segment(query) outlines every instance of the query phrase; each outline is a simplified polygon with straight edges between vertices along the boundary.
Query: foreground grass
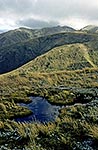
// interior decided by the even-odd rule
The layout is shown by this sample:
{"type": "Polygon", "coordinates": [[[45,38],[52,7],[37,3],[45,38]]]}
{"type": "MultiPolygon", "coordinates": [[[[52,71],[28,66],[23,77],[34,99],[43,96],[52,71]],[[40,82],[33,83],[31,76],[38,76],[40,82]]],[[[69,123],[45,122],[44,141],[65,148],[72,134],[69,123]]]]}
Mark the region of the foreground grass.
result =
{"type": "MultiPolygon", "coordinates": [[[[19,70],[3,75],[0,76],[0,95],[1,99],[0,101],[2,106],[1,111],[1,116],[6,117],[6,114],[8,115],[10,111],[14,114],[11,116],[16,116],[15,111],[16,110],[22,114],[23,109],[18,108],[16,103],[22,102],[27,103],[31,100],[27,97],[33,95],[43,96],[47,98],[49,102],[54,103],[52,104],[67,105],[73,104],[78,102],[85,103],[91,101],[94,97],[98,97],[98,89],[97,91],[98,84],[97,79],[98,81],[98,69],[96,68],[85,68],[87,69],[72,71],[61,71],[50,73],[30,73],[26,74],[23,76],[21,76],[19,70]],[[11,107],[5,114],[7,107],[11,106],[12,101],[16,104],[11,107]],[[65,89],[61,90],[63,86],[65,89]],[[14,112],[13,110],[14,107],[14,112]]],[[[24,115],[28,115],[28,111],[24,111],[24,115]]],[[[11,117],[10,116],[6,118],[11,117]]]]}
{"type": "Polygon", "coordinates": [[[82,70],[68,71],[60,71],[49,73],[37,73],[39,72],[34,73],[30,73],[30,72],[22,76],[19,73],[19,71],[12,72],[7,74],[3,75],[0,76],[0,88],[1,86],[0,93],[2,97],[2,95],[4,96],[9,95],[13,97],[15,97],[15,94],[18,98],[18,95],[22,95],[26,96],[26,92],[31,91],[33,91],[33,89],[40,88],[46,88],[53,87],[57,87],[62,85],[66,87],[87,88],[94,88],[98,87],[98,81],[97,83],[98,77],[98,68],[86,68],[82,70]]]}
{"type": "MultiPolygon", "coordinates": [[[[96,150],[98,146],[97,141],[98,143],[98,103],[96,100],[98,97],[98,74],[97,61],[91,61],[94,59],[89,54],[88,49],[84,50],[84,54],[86,61],[88,61],[92,68],[87,68],[88,64],[84,69],[80,70],[80,69],[68,71],[68,70],[58,70],[48,71],[43,73],[39,72],[32,72],[32,65],[30,69],[25,69],[25,65],[21,68],[6,74],[0,76],[0,143],[1,149],[18,149],[23,150],[21,149],[30,150],[61,150],[65,149],[69,150],[78,149],[82,150],[83,149],[91,149],[91,148],[96,150]],[[60,114],[56,121],[53,123],[42,124],[37,122],[35,123],[17,123],[7,119],[12,119],[15,117],[27,115],[31,112],[25,108],[20,107],[16,103],[22,102],[27,103],[31,101],[28,97],[34,95],[43,96],[49,99],[47,100],[52,103],[67,106],[60,110],[60,114]],[[74,105],[74,104],[79,103],[81,104],[74,105]],[[74,106],[68,106],[72,105],[74,106]]],[[[73,55],[73,47],[67,46],[71,48],[73,55]]]]}
{"type": "Polygon", "coordinates": [[[20,107],[19,105],[14,103],[14,101],[11,102],[7,101],[2,102],[4,101],[0,102],[0,120],[4,120],[3,121],[7,119],[13,119],[17,117],[22,117],[23,116],[32,114],[32,111],[31,111],[24,107],[20,107]]]}
{"type": "Polygon", "coordinates": [[[0,144],[2,148],[2,145],[10,149],[16,148],[17,149],[21,149],[30,150],[28,149],[35,150],[61,150],[65,149],[69,150],[78,149],[85,149],[88,145],[88,148],[91,148],[97,150],[98,144],[97,145],[98,139],[98,118],[97,120],[98,113],[97,111],[98,103],[97,101],[93,101],[86,105],[79,105],[71,106],[67,108],[63,108],[61,111],[59,118],[53,123],[42,124],[40,123],[17,123],[13,121],[0,122],[1,133],[0,136],[0,144]],[[85,113],[89,112],[88,113],[88,114],[85,113]]]}

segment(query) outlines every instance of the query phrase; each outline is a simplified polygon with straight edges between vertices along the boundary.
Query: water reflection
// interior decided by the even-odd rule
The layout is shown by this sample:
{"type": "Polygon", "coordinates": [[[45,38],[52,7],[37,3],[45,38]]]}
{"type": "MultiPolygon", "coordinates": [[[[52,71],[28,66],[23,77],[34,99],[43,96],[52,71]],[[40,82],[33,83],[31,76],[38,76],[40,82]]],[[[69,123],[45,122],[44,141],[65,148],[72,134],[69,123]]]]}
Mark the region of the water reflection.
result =
{"type": "Polygon", "coordinates": [[[41,97],[30,97],[32,101],[30,104],[25,104],[21,103],[20,105],[22,106],[26,106],[27,107],[31,110],[32,110],[33,114],[29,116],[15,119],[15,121],[24,122],[32,122],[36,121],[41,122],[47,122],[52,121],[50,122],[54,121],[59,114],[59,112],[60,106],[56,106],[49,103],[45,98],[41,97]]]}

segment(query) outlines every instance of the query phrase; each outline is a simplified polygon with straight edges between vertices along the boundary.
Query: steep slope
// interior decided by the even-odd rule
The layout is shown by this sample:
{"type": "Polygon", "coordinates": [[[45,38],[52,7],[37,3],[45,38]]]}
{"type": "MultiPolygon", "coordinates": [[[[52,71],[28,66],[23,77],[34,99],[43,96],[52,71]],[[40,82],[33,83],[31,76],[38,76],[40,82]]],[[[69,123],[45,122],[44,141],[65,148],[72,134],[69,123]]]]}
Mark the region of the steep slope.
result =
{"type": "Polygon", "coordinates": [[[64,85],[68,87],[88,87],[92,88],[98,86],[98,62],[98,55],[91,55],[95,57],[90,57],[90,53],[95,53],[96,49],[92,51],[92,47],[88,47],[88,43],[84,44],[78,43],[76,44],[71,44],[60,46],[55,48],[43,55],[36,58],[30,62],[23,66],[13,71],[6,74],[0,76],[0,85],[3,92],[3,94],[13,93],[17,93],[24,92],[30,90],[34,87],[33,91],[36,87],[44,87],[64,85]]]}
{"type": "Polygon", "coordinates": [[[82,43],[95,40],[97,39],[97,37],[91,34],[81,33],[74,33],[68,32],[70,33],[62,33],[50,35],[33,39],[24,42],[20,42],[16,44],[10,45],[6,47],[0,48],[0,73],[4,73],[10,71],[19,67],[33,59],[42,54],[43,54],[48,51],[57,46],[64,45],[64,44],[77,43],[82,43]]]}
{"type": "Polygon", "coordinates": [[[13,30],[0,34],[0,47],[4,47],[8,45],[12,45],[12,44],[25,41],[30,39],[39,37],[53,34],[65,32],[71,32],[76,31],[72,28],[67,26],[60,27],[62,26],[58,26],[54,27],[48,28],[37,29],[33,30],[35,29],[21,28],[13,30]]]}
{"type": "Polygon", "coordinates": [[[91,33],[98,33],[98,26],[90,25],[87,26],[81,29],[81,31],[85,31],[91,33]]]}
{"type": "MultiPolygon", "coordinates": [[[[73,44],[65,45],[57,47],[46,53],[45,54],[38,57],[29,63],[20,68],[21,74],[23,68],[23,72],[33,72],[48,72],[48,73],[53,71],[68,70],[76,70],[85,68],[89,67],[92,68],[97,68],[98,65],[93,62],[94,58],[97,62],[98,58],[98,57],[91,58],[89,54],[91,50],[91,49],[86,46],[86,45],[78,43],[79,44],[73,44]]],[[[93,53],[95,52],[94,50],[93,53]]]]}
{"type": "MultiPolygon", "coordinates": [[[[28,49],[28,47],[34,48],[34,54],[39,54],[46,53],[36,58],[27,64],[11,72],[1,75],[0,76],[0,140],[0,147],[6,149],[30,149],[34,148],[37,149],[56,150],[65,149],[93,149],[97,150],[98,144],[98,84],[98,44],[98,40],[97,35],[74,33],[68,34],[59,34],[51,36],[40,38],[22,43],[18,45],[9,46],[8,53],[11,47],[15,51],[19,49],[19,54],[22,48],[28,49]],[[24,107],[20,107],[17,103],[24,102],[30,102],[27,96],[32,96],[30,95],[34,95],[46,97],[51,103],[56,104],[63,105],[60,111],[59,117],[57,118],[55,122],[47,123],[42,124],[37,122],[35,123],[22,123],[18,123],[12,120],[13,118],[28,115],[30,115],[30,110],[28,110],[24,107]],[[37,51],[39,47],[41,51],[37,51]],[[51,47],[56,47],[52,49],[51,47]]],[[[21,59],[25,58],[25,54],[21,59]]],[[[25,53],[24,49],[22,55],[25,53]]]]}
{"type": "Polygon", "coordinates": [[[98,101],[93,99],[98,97],[98,69],[92,69],[86,69],[75,71],[63,71],[52,73],[35,73],[30,72],[22,74],[18,74],[18,70],[12,72],[5,75],[1,75],[0,78],[1,95],[2,97],[1,101],[0,120],[1,137],[0,144],[2,149],[3,146],[6,150],[10,147],[12,149],[16,148],[17,150],[21,148],[17,146],[22,146],[22,150],[23,148],[22,142],[25,143],[26,149],[32,149],[32,138],[34,143],[33,148],[39,147],[39,149],[45,147],[46,150],[50,145],[50,149],[53,150],[53,148],[58,147],[58,150],[63,148],[72,149],[78,149],[82,147],[83,150],[88,148],[97,150],[98,144],[98,116],[98,101]],[[42,124],[37,122],[35,123],[17,123],[13,121],[8,120],[8,117],[19,117],[27,114],[25,108],[17,106],[17,102],[21,102],[21,98],[26,99],[27,94],[34,94],[46,97],[50,96],[53,101],[48,100],[53,103],[58,104],[59,100],[63,106],[67,98],[67,103],[70,101],[68,95],[66,96],[67,93],[71,95],[72,99],[74,95],[72,90],[70,93],[68,90],[62,88],[62,90],[59,89],[60,85],[66,88],[66,87],[70,89],[74,88],[75,93],[78,88],[78,100],[74,98],[77,104],[70,106],[68,104],[60,110],[59,118],[57,118],[55,122],[48,123],[42,124]],[[86,103],[82,106],[82,99],[86,103]],[[12,142],[14,143],[13,148],[12,147],[12,142]],[[87,102],[92,100],[92,102],[87,103],[87,102]],[[8,144],[5,144],[7,140],[8,144]],[[84,98],[87,97],[87,99],[84,98]],[[79,99],[79,104],[78,102],[79,99]],[[9,139],[8,137],[9,134],[9,139]]]}

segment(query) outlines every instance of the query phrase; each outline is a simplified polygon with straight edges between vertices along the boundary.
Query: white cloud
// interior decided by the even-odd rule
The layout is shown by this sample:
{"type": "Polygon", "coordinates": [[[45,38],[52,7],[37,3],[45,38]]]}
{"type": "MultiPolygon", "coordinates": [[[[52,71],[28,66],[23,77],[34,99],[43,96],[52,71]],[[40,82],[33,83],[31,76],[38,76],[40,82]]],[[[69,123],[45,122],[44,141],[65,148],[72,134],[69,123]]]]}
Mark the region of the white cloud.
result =
{"type": "Polygon", "coordinates": [[[23,19],[18,21],[17,24],[18,25],[20,26],[21,25],[25,27],[37,28],[41,28],[48,27],[55,26],[60,23],[57,23],[59,22],[45,20],[40,18],[32,17],[34,18],[30,17],[32,18],[23,19]]]}
{"type": "Polygon", "coordinates": [[[65,25],[69,25],[76,28],[80,28],[88,24],[93,24],[98,25],[98,0],[92,0],[94,1],[86,0],[0,0],[0,19],[4,21],[0,21],[0,25],[3,24],[0,27],[1,29],[6,23],[6,28],[7,26],[10,28],[17,27],[17,23],[19,26],[23,26],[25,22],[25,24],[30,25],[31,23],[31,22],[37,26],[41,27],[43,22],[43,26],[45,22],[48,25],[54,23],[65,25]],[[35,24],[34,22],[35,19],[35,24]],[[32,18],[32,22],[31,20],[32,18]],[[28,20],[28,24],[27,22],[28,20]]]}
{"type": "Polygon", "coordinates": [[[8,30],[13,29],[18,27],[14,21],[15,20],[11,20],[6,18],[7,19],[3,18],[0,18],[0,30],[8,30]]]}
{"type": "Polygon", "coordinates": [[[34,0],[35,3],[39,2],[37,1],[39,0],[34,0]]]}

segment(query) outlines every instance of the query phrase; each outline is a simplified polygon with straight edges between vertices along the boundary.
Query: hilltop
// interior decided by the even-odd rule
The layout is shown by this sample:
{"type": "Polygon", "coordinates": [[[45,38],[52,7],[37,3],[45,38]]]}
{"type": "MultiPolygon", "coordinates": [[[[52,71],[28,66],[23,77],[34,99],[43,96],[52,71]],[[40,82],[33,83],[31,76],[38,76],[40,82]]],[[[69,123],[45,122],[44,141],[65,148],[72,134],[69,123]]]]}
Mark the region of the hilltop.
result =
{"type": "MultiPolygon", "coordinates": [[[[58,42],[60,45],[60,38],[62,38],[62,35],[53,36],[53,39],[52,39],[52,35],[56,34],[72,32],[76,31],[72,28],[67,26],[56,26],[58,27],[45,28],[39,29],[35,29],[21,28],[23,27],[13,30],[0,34],[0,73],[5,73],[12,70],[17,68],[28,62],[33,59],[37,56],[42,54],[46,51],[49,50],[57,44],[54,43],[53,45],[53,40],[55,38],[57,39],[56,43],[58,42]],[[52,44],[51,41],[51,39],[52,40],[52,44]],[[48,46],[47,44],[48,42],[48,46]]],[[[62,45],[62,42],[61,43],[62,45]]]]}
{"type": "Polygon", "coordinates": [[[36,88],[37,87],[41,87],[58,86],[62,85],[70,87],[72,86],[75,87],[96,87],[97,85],[97,73],[98,63],[98,59],[97,54],[98,56],[98,52],[93,46],[93,52],[92,50],[92,46],[94,45],[87,43],[65,44],[65,45],[57,47],[54,48],[44,54],[40,56],[39,56],[30,62],[15,70],[6,74],[0,76],[0,83],[1,87],[6,89],[9,94],[12,90],[14,94],[14,92],[17,91],[16,93],[23,91],[24,88],[24,92],[29,89],[30,91],[33,90],[32,87],[36,88]],[[7,87],[9,87],[9,88],[5,88],[7,87]]]}
{"type": "Polygon", "coordinates": [[[2,47],[0,49],[0,73],[5,73],[12,70],[17,68],[21,66],[38,56],[41,55],[55,47],[58,46],[66,44],[75,43],[82,43],[94,40],[96,40],[94,35],[84,33],[66,32],[65,33],[61,33],[50,35],[45,36],[32,39],[25,41],[19,42],[8,46],[2,47]]]}
{"type": "Polygon", "coordinates": [[[67,26],[61,26],[63,27],[59,26],[55,26],[57,27],[44,28],[40,29],[32,29],[21,27],[17,29],[13,30],[11,30],[7,32],[0,34],[0,47],[5,47],[9,45],[15,44],[16,43],[21,42],[35,38],[36,38],[49,35],[58,33],[67,32],[72,32],[76,30],[72,28],[67,26]]]}
{"type": "Polygon", "coordinates": [[[66,70],[68,71],[82,69],[89,67],[90,68],[96,68],[98,65],[98,59],[97,54],[95,57],[95,52],[93,49],[92,56],[91,58],[91,54],[92,48],[89,48],[87,44],[83,44],[77,43],[76,44],[72,44],[60,46],[52,49],[48,52],[36,58],[32,61],[19,69],[22,71],[22,68],[25,73],[28,72],[41,72],[39,73],[48,72],[59,71],[66,70]]]}
{"type": "Polygon", "coordinates": [[[98,26],[93,25],[89,25],[81,29],[81,31],[85,31],[89,33],[98,33],[98,26]]]}
{"type": "Polygon", "coordinates": [[[77,31],[74,29],[70,27],[66,26],[57,26],[55,27],[39,29],[35,29],[21,28],[13,30],[0,34],[0,74],[8,72],[13,70],[23,65],[37,57],[51,50],[52,48],[66,44],[79,43],[84,43],[89,42],[91,43],[97,41],[98,38],[96,33],[94,32],[90,32],[90,31],[92,28],[95,32],[97,28],[97,27],[92,26],[88,26],[84,28],[79,31],[77,31]],[[86,31],[88,30],[89,32],[86,31]]]}

